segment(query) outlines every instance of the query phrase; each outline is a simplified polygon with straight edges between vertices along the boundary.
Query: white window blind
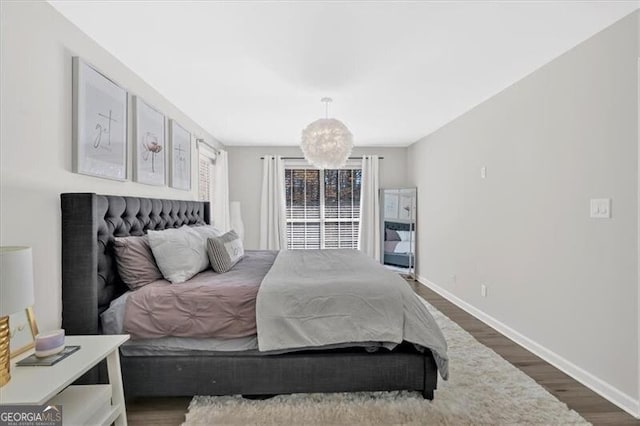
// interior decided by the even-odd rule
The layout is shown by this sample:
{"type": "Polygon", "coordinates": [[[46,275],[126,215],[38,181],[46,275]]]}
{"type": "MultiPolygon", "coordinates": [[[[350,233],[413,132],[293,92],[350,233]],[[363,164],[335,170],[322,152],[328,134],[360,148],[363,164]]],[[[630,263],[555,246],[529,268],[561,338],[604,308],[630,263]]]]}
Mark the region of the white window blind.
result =
{"type": "Polygon", "coordinates": [[[358,248],[358,233],[360,217],[361,168],[350,168],[335,170],[320,170],[308,168],[287,167],[285,171],[286,205],[288,241],[288,249],[317,249],[358,248]]]}
{"type": "Polygon", "coordinates": [[[200,154],[198,164],[198,201],[212,201],[213,191],[213,160],[207,155],[200,154]]]}

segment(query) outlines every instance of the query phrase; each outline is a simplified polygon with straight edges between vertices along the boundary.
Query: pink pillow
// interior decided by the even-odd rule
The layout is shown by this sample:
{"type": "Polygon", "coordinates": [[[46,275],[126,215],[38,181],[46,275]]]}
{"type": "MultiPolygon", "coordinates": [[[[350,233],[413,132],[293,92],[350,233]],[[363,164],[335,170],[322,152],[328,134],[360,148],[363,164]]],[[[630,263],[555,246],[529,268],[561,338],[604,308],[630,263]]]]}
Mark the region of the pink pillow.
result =
{"type": "Polygon", "coordinates": [[[155,281],[164,279],[157,265],[151,250],[147,236],[133,236],[131,237],[116,237],[114,244],[115,257],[120,276],[130,289],[134,290],[155,281]]]}
{"type": "Polygon", "coordinates": [[[401,239],[397,231],[389,229],[385,229],[385,241],[401,241],[401,239]]]}

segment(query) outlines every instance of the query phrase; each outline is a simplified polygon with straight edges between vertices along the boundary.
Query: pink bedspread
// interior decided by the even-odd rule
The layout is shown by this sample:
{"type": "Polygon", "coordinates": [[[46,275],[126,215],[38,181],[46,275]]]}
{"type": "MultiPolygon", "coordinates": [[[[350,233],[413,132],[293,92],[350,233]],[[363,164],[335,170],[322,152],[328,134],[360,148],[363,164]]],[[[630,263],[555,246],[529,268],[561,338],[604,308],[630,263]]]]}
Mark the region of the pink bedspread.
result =
{"type": "Polygon", "coordinates": [[[256,312],[255,307],[257,292],[262,280],[271,267],[277,255],[277,251],[247,251],[245,257],[231,270],[222,274],[209,270],[204,271],[184,283],[172,284],[165,280],[159,280],[136,290],[127,298],[124,320],[124,332],[131,334],[131,338],[151,338],[168,336],[185,337],[198,337],[237,338],[256,334],[256,312]]]}

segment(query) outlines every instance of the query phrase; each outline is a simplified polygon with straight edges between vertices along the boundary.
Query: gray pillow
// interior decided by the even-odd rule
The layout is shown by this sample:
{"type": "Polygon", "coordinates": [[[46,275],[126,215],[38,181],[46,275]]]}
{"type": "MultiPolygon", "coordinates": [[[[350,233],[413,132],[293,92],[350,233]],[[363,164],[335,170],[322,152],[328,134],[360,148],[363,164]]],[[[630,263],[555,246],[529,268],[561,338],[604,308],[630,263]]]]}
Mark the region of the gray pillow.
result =
{"type": "Polygon", "coordinates": [[[134,236],[130,237],[116,237],[114,243],[115,259],[120,276],[126,285],[133,290],[163,278],[152,253],[147,236],[134,236]]]}
{"type": "Polygon", "coordinates": [[[208,238],[207,243],[207,253],[212,267],[216,272],[221,273],[229,271],[244,255],[244,251],[241,239],[238,236],[235,231],[232,230],[219,237],[208,238]]]}

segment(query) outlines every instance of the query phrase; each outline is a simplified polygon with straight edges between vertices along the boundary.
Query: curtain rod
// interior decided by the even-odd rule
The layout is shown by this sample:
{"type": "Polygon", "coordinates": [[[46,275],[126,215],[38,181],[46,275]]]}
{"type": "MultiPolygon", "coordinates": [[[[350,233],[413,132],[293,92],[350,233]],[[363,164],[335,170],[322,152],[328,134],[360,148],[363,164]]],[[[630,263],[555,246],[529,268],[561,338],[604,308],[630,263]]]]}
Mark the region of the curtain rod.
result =
{"type": "MultiPolygon", "coordinates": [[[[303,160],[306,158],[302,157],[282,157],[283,160],[303,160]]],[[[360,160],[364,158],[361,156],[358,157],[348,157],[349,160],[360,160]]],[[[380,160],[382,160],[385,158],[383,157],[379,157],[380,160]]],[[[264,159],[264,157],[260,157],[260,159],[264,159]]]]}
{"type": "Polygon", "coordinates": [[[201,138],[196,138],[196,142],[199,144],[203,144],[204,145],[215,152],[217,154],[219,154],[221,150],[212,145],[208,143],[205,139],[201,138]]]}

